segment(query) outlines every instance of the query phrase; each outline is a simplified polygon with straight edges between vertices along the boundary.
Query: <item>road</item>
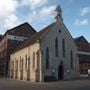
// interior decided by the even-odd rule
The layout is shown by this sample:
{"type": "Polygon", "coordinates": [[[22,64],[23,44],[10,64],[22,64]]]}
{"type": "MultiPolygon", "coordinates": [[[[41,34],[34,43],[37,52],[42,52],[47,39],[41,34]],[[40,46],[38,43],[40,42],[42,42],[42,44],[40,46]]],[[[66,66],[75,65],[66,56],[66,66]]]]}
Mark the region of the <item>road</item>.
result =
{"type": "Polygon", "coordinates": [[[13,80],[5,78],[1,78],[3,79],[0,79],[0,90],[90,90],[90,80],[82,80],[68,81],[60,81],[54,82],[40,83],[36,83],[25,81],[13,80]]]}

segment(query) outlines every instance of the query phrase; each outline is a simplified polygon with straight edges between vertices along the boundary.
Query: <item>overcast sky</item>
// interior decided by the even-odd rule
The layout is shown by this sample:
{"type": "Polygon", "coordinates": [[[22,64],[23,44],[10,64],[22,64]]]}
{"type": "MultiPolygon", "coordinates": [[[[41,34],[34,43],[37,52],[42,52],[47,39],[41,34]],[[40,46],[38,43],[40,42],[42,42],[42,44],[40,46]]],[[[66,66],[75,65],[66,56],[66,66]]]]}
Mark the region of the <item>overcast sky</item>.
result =
{"type": "Polygon", "coordinates": [[[18,25],[22,23],[27,22],[32,26],[38,31],[40,30],[51,23],[55,21],[54,16],[55,18],[55,9],[58,4],[61,6],[63,15],[64,22],[67,27],[72,35],[73,37],[77,37],[83,35],[90,43],[90,0],[0,0],[0,32],[1,34],[5,33],[5,31],[18,25]]]}

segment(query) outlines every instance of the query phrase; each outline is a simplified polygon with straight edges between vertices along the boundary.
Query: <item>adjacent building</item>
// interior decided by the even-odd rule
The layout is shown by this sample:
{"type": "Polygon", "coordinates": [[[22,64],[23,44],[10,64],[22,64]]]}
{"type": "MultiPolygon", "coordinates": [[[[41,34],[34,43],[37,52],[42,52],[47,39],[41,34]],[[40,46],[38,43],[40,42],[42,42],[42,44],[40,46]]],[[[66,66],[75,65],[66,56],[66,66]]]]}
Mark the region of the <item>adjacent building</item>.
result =
{"type": "Polygon", "coordinates": [[[77,53],[77,48],[75,43],[71,35],[63,22],[62,13],[62,11],[59,5],[56,9],[56,12],[57,14],[55,18],[56,20],[57,21],[53,23],[48,26],[39,32],[38,32],[35,34],[21,45],[11,54],[10,59],[10,77],[14,79],[23,80],[28,80],[36,82],[40,82],[54,80],[61,80],[74,79],[79,77],[79,65],[77,53]]]}
{"type": "Polygon", "coordinates": [[[78,50],[77,54],[79,58],[79,69],[81,76],[83,74],[85,74],[83,75],[88,74],[88,70],[90,69],[90,44],[83,36],[79,36],[81,37],[75,38],[75,42],[77,46],[78,50]]]}
{"type": "Polygon", "coordinates": [[[0,35],[0,42],[1,40],[3,36],[4,35],[0,35]]]}
{"type": "Polygon", "coordinates": [[[27,23],[24,23],[14,28],[7,31],[3,36],[1,34],[0,37],[0,76],[7,76],[8,74],[8,67],[10,59],[10,55],[15,49],[15,48],[25,40],[29,38],[27,37],[30,37],[37,32],[27,23]]]}

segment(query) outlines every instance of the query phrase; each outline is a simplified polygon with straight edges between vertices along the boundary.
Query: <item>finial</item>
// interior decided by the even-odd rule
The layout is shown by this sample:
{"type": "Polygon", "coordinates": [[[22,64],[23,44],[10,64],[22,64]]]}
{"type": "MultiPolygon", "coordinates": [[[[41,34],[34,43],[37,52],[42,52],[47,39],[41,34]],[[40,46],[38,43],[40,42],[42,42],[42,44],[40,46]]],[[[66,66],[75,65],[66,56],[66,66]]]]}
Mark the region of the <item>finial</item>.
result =
{"type": "Polygon", "coordinates": [[[62,10],[60,6],[59,5],[55,8],[57,9],[55,10],[57,15],[56,16],[55,18],[57,21],[60,20],[63,22],[62,14],[62,10]]]}

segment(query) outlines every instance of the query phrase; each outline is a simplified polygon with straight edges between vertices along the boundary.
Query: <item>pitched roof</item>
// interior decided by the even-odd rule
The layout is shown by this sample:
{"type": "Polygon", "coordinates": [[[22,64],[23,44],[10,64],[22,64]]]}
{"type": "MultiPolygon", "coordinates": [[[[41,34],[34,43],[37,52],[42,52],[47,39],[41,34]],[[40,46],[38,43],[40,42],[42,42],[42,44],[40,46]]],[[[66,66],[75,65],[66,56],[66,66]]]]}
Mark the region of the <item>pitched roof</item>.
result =
{"type": "Polygon", "coordinates": [[[51,28],[56,24],[54,23],[51,24],[40,31],[36,33],[33,35],[31,35],[33,36],[29,38],[25,41],[19,46],[18,46],[14,52],[18,51],[34,43],[38,40],[39,40],[45,36],[49,31],[50,29],[51,31],[51,28]]]}
{"type": "MultiPolygon", "coordinates": [[[[25,30],[29,30],[33,33],[36,32],[35,29],[33,29],[31,25],[30,25],[26,22],[13,28],[6,31],[6,32],[3,36],[3,37],[8,33],[12,34],[14,32],[20,32],[24,30],[27,31],[25,30]]],[[[20,35],[19,34],[19,36],[20,36],[20,35]]]]}
{"type": "Polygon", "coordinates": [[[24,29],[25,25],[27,27],[29,27],[36,32],[32,27],[29,23],[28,25],[28,22],[24,22],[26,23],[22,23],[22,24],[15,27],[7,31],[6,33],[9,32],[14,31],[12,30],[17,31],[20,29],[22,29],[20,30],[24,29]]]}
{"type": "Polygon", "coordinates": [[[74,39],[74,40],[78,48],[78,50],[83,51],[90,52],[90,45],[88,41],[83,37],[85,36],[81,36],[74,39]]]}

